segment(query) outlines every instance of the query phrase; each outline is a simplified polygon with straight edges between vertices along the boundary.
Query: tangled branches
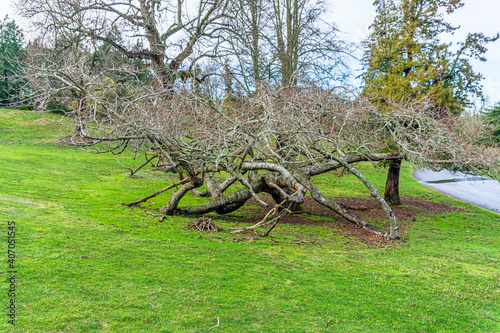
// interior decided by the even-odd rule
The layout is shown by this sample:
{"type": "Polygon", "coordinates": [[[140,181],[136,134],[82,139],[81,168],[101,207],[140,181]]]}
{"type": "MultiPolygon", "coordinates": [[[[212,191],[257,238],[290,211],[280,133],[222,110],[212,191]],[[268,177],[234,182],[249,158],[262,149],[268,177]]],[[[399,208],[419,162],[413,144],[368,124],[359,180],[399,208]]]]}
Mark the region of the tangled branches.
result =
{"type": "Polygon", "coordinates": [[[198,231],[207,231],[218,232],[222,230],[222,228],[218,226],[217,226],[213,223],[211,218],[205,217],[201,217],[197,219],[190,221],[188,225],[188,228],[192,229],[196,229],[198,231]]]}
{"type": "MultiPolygon", "coordinates": [[[[317,88],[303,89],[289,89],[271,88],[254,96],[241,98],[215,98],[198,90],[166,91],[157,86],[143,85],[137,80],[113,81],[103,73],[78,75],[78,66],[72,64],[67,71],[40,68],[33,76],[50,77],[58,83],[37,79],[38,91],[33,97],[41,107],[56,93],[61,103],[73,102],[81,135],[95,148],[112,152],[117,156],[126,149],[133,149],[135,155],[143,153],[147,161],[178,174],[180,187],[160,211],[162,215],[201,215],[211,212],[225,214],[239,209],[248,199],[253,198],[266,207],[259,193],[269,193],[275,201],[274,216],[279,216],[293,204],[302,204],[307,191],[318,202],[362,228],[390,238],[399,237],[396,218],[382,196],[355,166],[357,162],[405,159],[417,165],[435,167],[481,168],[486,171],[496,170],[500,159],[498,147],[478,145],[484,129],[466,117],[436,116],[428,112],[424,104],[400,105],[382,113],[364,100],[352,101],[317,88]],[[324,196],[314,183],[314,177],[341,167],[358,177],[373,197],[377,199],[387,214],[389,225],[388,231],[379,229],[353,214],[333,200],[324,196]],[[179,206],[181,199],[188,193],[212,199],[203,204],[194,206],[179,206]],[[216,174],[224,180],[219,184],[213,179],[216,174]],[[67,79],[77,75],[79,80],[67,79]]],[[[275,222],[272,218],[265,221],[266,226],[275,222]]],[[[210,91],[221,91],[216,85],[210,91]]]]}

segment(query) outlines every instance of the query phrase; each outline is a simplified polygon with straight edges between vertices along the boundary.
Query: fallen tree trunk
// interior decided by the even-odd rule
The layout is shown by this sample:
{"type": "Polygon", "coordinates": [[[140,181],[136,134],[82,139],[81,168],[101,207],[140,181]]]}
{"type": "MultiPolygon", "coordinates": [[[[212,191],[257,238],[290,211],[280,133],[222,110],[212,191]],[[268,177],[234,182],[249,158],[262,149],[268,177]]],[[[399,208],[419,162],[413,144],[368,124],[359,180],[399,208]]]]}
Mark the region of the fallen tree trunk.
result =
{"type": "MultiPolygon", "coordinates": [[[[374,156],[350,156],[341,158],[337,156],[329,156],[332,160],[326,165],[313,168],[289,169],[279,164],[263,162],[243,162],[238,167],[239,173],[233,168],[221,163],[218,167],[208,166],[195,172],[204,174],[204,178],[197,178],[197,185],[190,182],[183,185],[180,190],[174,193],[168,204],[160,209],[160,213],[166,215],[191,215],[198,216],[212,212],[220,214],[226,214],[241,208],[252,196],[260,202],[259,193],[266,193],[272,196],[276,204],[286,209],[293,203],[303,203],[305,194],[308,190],[314,200],[343,217],[350,222],[372,233],[393,239],[398,237],[398,228],[396,218],[383,198],[368,180],[350,164],[357,161],[393,158],[395,155],[385,154],[374,156]],[[370,191],[371,195],[377,198],[389,218],[390,230],[386,231],[372,225],[358,216],[350,212],[343,206],[329,198],[325,197],[317,187],[310,179],[310,174],[317,174],[319,170],[333,170],[341,167],[346,168],[363,182],[370,191]],[[214,198],[207,203],[195,206],[178,207],[178,203],[189,191],[200,187],[204,182],[207,186],[207,192],[214,198]],[[220,188],[208,172],[213,171],[227,170],[232,175],[224,181],[220,188]],[[227,188],[227,184],[233,183],[237,179],[245,187],[227,195],[223,195],[223,191],[227,188]],[[253,174],[251,182],[242,175],[251,170],[253,174]],[[266,171],[257,174],[258,171],[266,171]]],[[[204,192],[198,191],[197,195],[204,192]]]]}

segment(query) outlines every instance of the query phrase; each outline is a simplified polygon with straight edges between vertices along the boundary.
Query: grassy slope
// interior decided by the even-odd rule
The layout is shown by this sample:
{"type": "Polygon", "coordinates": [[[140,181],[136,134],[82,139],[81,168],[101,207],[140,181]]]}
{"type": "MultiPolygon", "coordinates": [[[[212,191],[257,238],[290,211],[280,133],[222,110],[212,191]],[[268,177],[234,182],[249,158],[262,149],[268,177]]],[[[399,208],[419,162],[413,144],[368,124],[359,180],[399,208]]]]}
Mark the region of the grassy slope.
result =
{"type": "MultiPolygon", "coordinates": [[[[110,155],[97,155],[60,145],[55,140],[63,126],[39,124],[53,116],[0,109],[0,215],[4,258],[6,251],[7,220],[17,224],[18,322],[14,330],[8,323],[6,315],[0,314],[0,330],[9,332],[203,332],[220,322],[215,332],[500,332],[500,324],[483,316],[500,319],[500,215],[456,201],[421,186],[411,178],[407,169],[403,170],[402,181],[404,195],[417,196],[462,207],[464,211],[417,218],[405,242],[374,249],[321,227],[280,225],[271,236],[279,240],[292,240],[302,237],[316,239],[316,244],[302,246],[285,243],[273,244],[266,238],[252,243],[234,242],[235,237],[226,233],[209,234],[186,230],[187,218],[173,217],[159,223],[141,210],[122,207],[117,203],[137,199],[167,185],[165,180],[146,173],[146,179],[131,179],[110,155]]],[[[367,196],[366,192],[354,178],[325,175],[319,180],[328,195],[367,196]]],[[[383,186],[384,172],[365,165],[366,172],[379,189],[383,186]]],[[[153,199],[155,208],[165,203],[169,196],[153,199]]],[[[2,257],[1,278],[5,281],[7,267],[2,257]]],[[[7,295],[7,283],[1,283],[0,294],[7,295]]],[[[232,224],[220,221],[225,230],[232,224]]],[[[2,310],[9,300],[2,297],[2,310]]]]}

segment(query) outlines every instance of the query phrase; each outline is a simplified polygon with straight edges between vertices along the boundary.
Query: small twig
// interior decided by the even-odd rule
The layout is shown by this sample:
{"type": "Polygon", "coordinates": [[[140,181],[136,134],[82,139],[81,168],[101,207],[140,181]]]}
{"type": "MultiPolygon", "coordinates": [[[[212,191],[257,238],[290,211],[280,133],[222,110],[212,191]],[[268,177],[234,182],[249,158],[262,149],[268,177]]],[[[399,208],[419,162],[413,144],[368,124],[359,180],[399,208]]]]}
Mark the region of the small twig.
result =
{"type": "Polygon", "coordinates": [[[488,319],[492,320],[496,322],[499,322],[500,320],[490,317],[484,314],[479,314],[482,316],[488,319]]]}
{"type": "Polygon", "coordinates": [[[81,260],[82,258],[87,259],[101,259],[106,258],[106,256],[98,257],[93,258],[88,256],[76,256],[79,257],[81,260]]]}
{"type": "MultiPolygon", "coordinates": [[[[234,228],[228,228],[231,229],[238,229],[230,232],[233,234],[235,234],[249,230],[253,230],[267,225],[271,224],[277,220],[278,218],[279,220],[279,216],[269,221],[263,220],[254,225],[250,227],[234,228]]],[[[256,235],[258,235],[260,236],[257,232],[256,235]]]]}
{"type": "Polygon", "coordinates": [[[274,224],[263,234],[262,233],[262,237],[265,237],[269,235],[269,234],[275,227],[278,223],[280,219],[278,218],[276,218],[276,220],[274,224]]]}
{"type": "Polygon", "coordinates": [[[296,240],[288,242],[291,244],[298,244],[300,245],[308,243],[314,244],[316,242],[314,241],[309,241],[299,240],[296,240]]]}
{"type": "Polygon", "coordinates": [[[163,214],[156,214],[149,212],[145,212],[149,215],[157,217],[160,217],[159,221],[162,222],[165,217],[163,214]]]}
{"type": "Polygon", "coordinates": [[[238,229],[234,231],[231,231],[232,234],[234,234],[248,230],[252,230],[271,223],[274,222],[274,219],[269,222],[268,223],[267,219],[276,212],[278,206],[275,206],[274,208],[270,210],[262,220],[256,224],[250,227],[236,228],[229,228],[230,230],[233,229],[238,229]]]}
{"type": "Polygon", "coordinates": [[[406,317],[412,318],[416,319],[423,320],[423,318],[411,316],[412,315],[403,315],[406,317]]]}
{"type": "Polygon", "coordinates": [[[214,328],[219,327],[220,326],[220,322],[219,317],[217,317],[217,321],[218,321],[217,325],[214,326],[208,329],[207,328],[207,332],[208,332],[214,328]]]}
{"type": "Polygon", "coordinates": [[[348,205],[344,205],[345,208],[350,210],[354,210],[363,211],[368,210],[368,208],[364,206],[358,206],[348,205]]]}
{"type": "Polygon", "coordinates": [[[182,180],[172,184],[169,186],[159,190],[154,193],[139,200],[129,203],[121,203],[120,205],[126,206],[130,207],[146,201],[172,188],[176,187],[185,183],[188,181],[188,178],[185,178],[182,180]]]}
{"type": "Polygon", "coordinates": [[[258,240],[258,236],[256,237],[239,237],[235,240],[233,241],[236,243],[243,239],[248,241],[250,243],[256,240],[257,238],[258,240]]]}
{"type": "MultiPolygon", "coordinates": [[[[145,166],[151,161],[155,158],[159,156],[158,155],[154,155],[154,156],[148,159],[142,164],[136,168],[137,169],[132,170],[129,168],[131,172],[131,176],[132,176],[136,173],[142,168],[145,166]]],[[[135,155],[135,152],[134,153],[135,155]]]]}
{"type": "Polygon", "coordinates": [[[335,315],[333,314],[330,318],[325,325],[326,328],[331,321],[335,315]]]}
{"type": "MultiPolygon", "coordinates": [[[[276,217],[267,224],[269,224],[274,221],[274,224],[268,229],[269,230],[260,236],[264,237],[268,236],[270,232],[271,232],[283,217],[287,214],[291,214],[291,212],[289,209],[285,208],[284,208],[277,217],[276,217]]],[[[278,206],[276,207],[278,207],[282,206],[285,202],[285,201],[278,206]]]]}
{"type": "Polygon", "coordinates": [[[162,214],[157,214],[149,212],[145,212],[149,215],[158,217],[165,216],[162,214]]]}

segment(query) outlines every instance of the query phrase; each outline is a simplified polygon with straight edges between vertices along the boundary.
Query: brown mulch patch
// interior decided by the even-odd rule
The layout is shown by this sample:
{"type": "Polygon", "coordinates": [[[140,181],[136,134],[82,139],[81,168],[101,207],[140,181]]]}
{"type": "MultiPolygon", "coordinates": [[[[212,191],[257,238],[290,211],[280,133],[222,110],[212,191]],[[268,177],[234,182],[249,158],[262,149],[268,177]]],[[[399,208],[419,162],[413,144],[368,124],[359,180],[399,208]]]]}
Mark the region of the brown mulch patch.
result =
{"type": "MultiPolygon", "coordinates": [[[[318,203],[310,197],[306,197],[304,204],[305,214],[294,214],[285,216],[280,223],[285,223],[297,225],[314,225],[329,228],[336,230],[350,238],[355,238],[365,243],[371,244],[376,243],[384,243],[388,241],[382,236],[376,235],[358,227],[332,211],[318,203]],[[325,217],[334,221],[327,221],[320,218],[325,217]]],[[[445,204],[426,201],[420,198],[410,197],[402,197],[402,206],[393,206],[391,207],[398,220],[400,236],[404,237],[407,233],[408,228],[415,219],[416,215],[442,213],[461,210],[445,204]]],[[[380,221],[386,224],[387,216],[375,198],[333,198],[338,202],[345,206],[348,210],[366,220],[373,221],[380,221]]],[[[265,208],[253,199],[248,200],[246,204],[246,211],[252,217],[246,218],[238,217],[237,222],[254,224],[261,220],[267,213],[274,203],[271,197],[267,195],[260,196],[271,207],[265,208]]],[[[235,222],[235,218],[230,216],[220,216],[218,219],[235,222]]],[[[388,225],[382,228],[388,230],[388,225]]]]}

